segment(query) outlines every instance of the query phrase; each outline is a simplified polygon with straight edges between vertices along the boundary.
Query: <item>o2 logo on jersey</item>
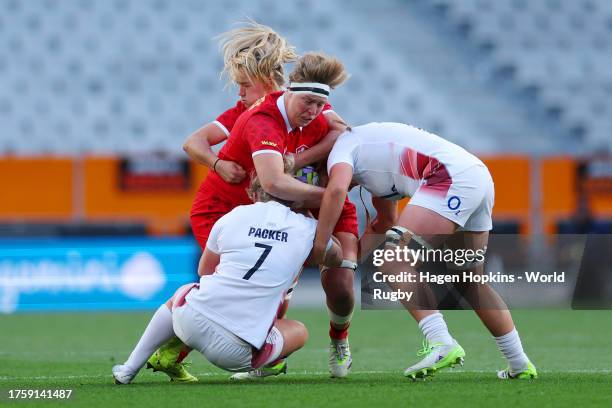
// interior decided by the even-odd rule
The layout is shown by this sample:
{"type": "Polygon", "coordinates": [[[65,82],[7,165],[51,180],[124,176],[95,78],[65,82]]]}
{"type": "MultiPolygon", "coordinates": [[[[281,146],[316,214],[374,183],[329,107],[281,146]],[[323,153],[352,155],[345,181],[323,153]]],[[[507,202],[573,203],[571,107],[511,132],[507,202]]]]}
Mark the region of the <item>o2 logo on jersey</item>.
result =
{"type": "Polygon", "coordinates": [[[459,197],[455,196],[451,196],[448,200],[447,205],[450,210],[455,211],[455,215],[458,215],[460,211],[459,208],[461,204],[461,201],[459,197]]]}

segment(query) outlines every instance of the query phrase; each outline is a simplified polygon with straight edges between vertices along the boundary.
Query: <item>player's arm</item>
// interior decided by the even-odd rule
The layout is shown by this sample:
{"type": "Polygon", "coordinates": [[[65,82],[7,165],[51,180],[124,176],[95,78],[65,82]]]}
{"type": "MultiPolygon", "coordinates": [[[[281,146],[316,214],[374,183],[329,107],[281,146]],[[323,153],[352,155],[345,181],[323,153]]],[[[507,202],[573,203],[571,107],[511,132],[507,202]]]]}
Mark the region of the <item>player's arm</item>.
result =
{"type": "Polygon", "coordinates": [[[324,112],[324,116],[327,122],[329,130],[326,136],[314,146],[300,153],[295,156],[295,168],[299,169],[326,159],[339,135],[343,133],[347,128],[347,124],[333,111],[324,112]]]}
{"type": "Polygon", "coordinates": [[[377,214],[375,218],[367,225],[363,235],[359,241],[359,259],[366,257],[383,241],[385,232],[395,225],[397,224],[397,210],[398,202],[393,200],[388,200],[376,197],[372,197],[372,202],[377,214]]]}
{"type": "Polygon", "coordinates": [[[331,268],[339,267],[342,263],[343,258],[342,257],[343,252],[339,241],[333,236],[332,236],[330,240],[326,249],[324,257],[322,262],[320,263],[315,260],[314,248],[304,263],[308,266],[316,266],[321,265],[327,266],[331,268]]]}
{"type": "Polygon", "coordinates": [[[318,223],[315,237],[314,250],[314,256],[316,261],[322,262],[324,256],[327,243],[332,235],[334,228],[340,216],[353,175],[353,169],[351,164],[340,162],[333,165],[330,170],[329,180],[324,194],[319,213],[318,223]]]}
{"type": "Polygon", "coordinates": [[[215,272],[216,268],[220,261],[220,255],[212,251],[208,248],[206,248],[200,260],[198,270],[198,274],[201,278],[201,276],[213,274],[215,272]]]}
{"type": "Polygon", "coordinates": [[[218,126],[214,123],[209,123],[191,134],[186,140],[183,146],[183,149],[191,159],[211,169],[214,169],[227,183],[238,183],[244,179],[246,173],[241,166],[231,161],[221,160],[217,162],[218,156],[213,152],[211,147],[218,144],[227,139],[226,133],[218,126]]]}
{"type": "Polygon", "coordinates": [[[299,181],[289,175],[284,173],[284,167],[282,155],[277,152],[267,152],[254,155],[253,160],[255,169],[262,186],[265,191],[273,196],[283,200],[303,203],[306,207],[311,206],[316,208],[320,203],[325,190],[323,188],[307,184],[299,181]]]}
{"type": "Polygon", "coordinates": [[[386,231],[397,223],[397,201],[393,200],[384,199],[376,197],[372,197],[372,204],[377,213],[376,217],[372,221],[368,227],[370,228],[372,232],[379,234],[384,234],[386,231]]]}

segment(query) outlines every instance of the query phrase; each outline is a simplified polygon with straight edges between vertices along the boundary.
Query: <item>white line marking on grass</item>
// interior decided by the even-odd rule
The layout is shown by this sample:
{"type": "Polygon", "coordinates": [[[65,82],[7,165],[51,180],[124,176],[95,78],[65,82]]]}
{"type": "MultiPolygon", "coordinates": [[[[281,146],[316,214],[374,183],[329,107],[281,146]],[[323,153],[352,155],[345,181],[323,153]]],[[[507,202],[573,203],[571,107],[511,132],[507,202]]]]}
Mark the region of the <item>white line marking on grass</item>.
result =
{"type": "MultiPolygon", "coordinates": [[[[53,376],[10,377],[1,375],[0,380],[59,380],[64,379],[68,380],[72,379],[101,378],[112,378],[112,374],[83,375],[53,376]]],[[[539,370],[539,373],[550,374],[612,374],[612,369],[579,369],[577,370],[554,370],[539,370]]],[[[351,375],[386,374],[396,374],[401,375],[401,370],[375,371],[377,370],[363,370],[361,371],[352,371],[351,375]]],[[[287,376],[309,375],[314,376],[330,376],[329,372],[323,371],[295,371],[287,373],[287,376]]],[[[453,369],[444,372],[447,373],[479,373],[477,374],[487,373],[494,374],[495,370],[470,370],[453,369]]],[[[193,374],[199,377],[229,377],[232,373],[221,373],[203,372],[193,374]]]]}
{"type": "Polygon", "coordinates": [[[96,375],[80,375],[58,376],[42,376],[20,377],[12,377],[4,376],[0,377],[0,380],[42,380],[65,379],[73,379],[96,378],[102,378],[111,376],[113,375],[106,375],[98,374],[96,375]]]}

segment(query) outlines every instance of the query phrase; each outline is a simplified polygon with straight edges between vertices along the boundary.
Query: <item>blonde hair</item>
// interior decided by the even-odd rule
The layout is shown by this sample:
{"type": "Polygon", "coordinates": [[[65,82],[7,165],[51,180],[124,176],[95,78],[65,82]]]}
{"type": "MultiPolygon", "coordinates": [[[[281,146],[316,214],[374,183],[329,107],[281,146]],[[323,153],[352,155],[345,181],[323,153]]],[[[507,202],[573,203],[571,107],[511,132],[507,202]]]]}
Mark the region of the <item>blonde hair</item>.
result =
{"type": "MultiPolygon", "coordinates": [[[[256,173],[253,171],[250,182],[249,186],[247,189],[247,193],[250,199],[254,202],[267,202],[272,200],[277,201],[282,201],[271,195],[264,190],[256,173]]],[[[283,157],[284,169],[284,174],[292,174],[294,168],[295,160],[293,155],[288,154],[283,157]]]]}
{"type": "Polygon", "coordinates": [[[251,81],[260,81],[267,85],[279,88],[285,84],[284,63],[294,62],[297,58],[295,47],[269,27],[258,23],[252,20],[245,22],[246,26],[228,31],[218,36],[225,66],[220,75],[227,75],[228,83],[235,82],[239,75],[244,74],[251,81]]]}
{"type": "Polygon", "coordinates": [[[350,75],[346,71],[343,64],[335,57],[329,56],[320,52],[308,52],[301,57],[296,63],[292,71],[289,76],[290,82],[317,82],[329,85],[332,89],[340,85],[348,79],[350,75]]]}

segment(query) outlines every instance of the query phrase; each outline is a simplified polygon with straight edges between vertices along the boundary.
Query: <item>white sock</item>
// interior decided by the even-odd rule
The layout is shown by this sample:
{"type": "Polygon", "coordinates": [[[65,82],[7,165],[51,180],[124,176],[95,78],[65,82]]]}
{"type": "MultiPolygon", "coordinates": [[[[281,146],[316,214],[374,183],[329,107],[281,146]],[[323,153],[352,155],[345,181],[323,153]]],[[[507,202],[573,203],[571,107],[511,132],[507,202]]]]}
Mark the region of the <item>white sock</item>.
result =
{"type": "Polygon", "coordinates": [[[514,375],[518,374],[526,369],[528,364],[529,360],[524,352],[519,335],[516,329],[514,327],[513,330],[502,336],[494,337],[499,349],[508,362],[511,374],[514,375]]]}
{"type": "Polygon", "coordinates": [[[418,324],[426,339],[430,345],[436,343],[451,344],[453,343],[453,339],[449,332],[446,324],[441,313],[438,312],[422,319],[418,324]]]}
{"type": "Polygon", "coordinates": [[[146,362],[156,349],[174,336],[172,320],[172,313],[164,303],[158,308],[145,330],[142,336],[127,360],[124,364],[135,371],[138,371],[146,362]]]}
{"type": "Polygon", "coordinates": [[[343,327],[350,323],[352,319],[353,314],[352,310],[347,316],[342,316],[338,315],[333,312],[328,308],[328,313],[330,317],[330,322],[335,326],[343,327]]]}

